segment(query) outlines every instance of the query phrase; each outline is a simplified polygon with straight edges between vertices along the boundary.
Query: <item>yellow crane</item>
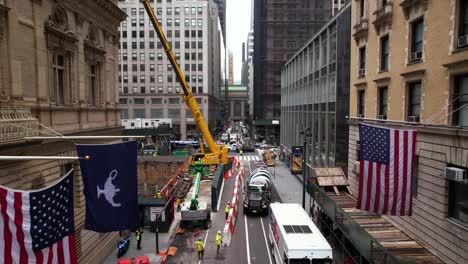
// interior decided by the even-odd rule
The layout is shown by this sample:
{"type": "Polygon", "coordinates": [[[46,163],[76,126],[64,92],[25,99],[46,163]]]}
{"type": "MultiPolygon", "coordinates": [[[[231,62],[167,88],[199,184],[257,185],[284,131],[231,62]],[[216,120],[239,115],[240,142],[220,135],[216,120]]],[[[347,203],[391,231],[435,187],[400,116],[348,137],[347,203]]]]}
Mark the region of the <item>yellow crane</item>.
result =
{"type": "Polygon", "coordinates": [[[228,162],[228,148],[224,145],[217,145],[214,140],[210,132],[196,100],[189,88],[184,75],[181,70],[172,51],[153,10],[148,0],[142,0],[142,2],[148,15],[155,29],[159,39],[161,42],[167,56],[175,72],[177,79],[181,85],[182,91],[180,94],[190,110],[199,129],[208,146],[209,152],[205,152],[202,146],[203,142],[200,142],[202,153],[195,154],[192,158],[192,163],[200,161],[205,165],[216,165],[220,163],[227,164],[228,162]]]}

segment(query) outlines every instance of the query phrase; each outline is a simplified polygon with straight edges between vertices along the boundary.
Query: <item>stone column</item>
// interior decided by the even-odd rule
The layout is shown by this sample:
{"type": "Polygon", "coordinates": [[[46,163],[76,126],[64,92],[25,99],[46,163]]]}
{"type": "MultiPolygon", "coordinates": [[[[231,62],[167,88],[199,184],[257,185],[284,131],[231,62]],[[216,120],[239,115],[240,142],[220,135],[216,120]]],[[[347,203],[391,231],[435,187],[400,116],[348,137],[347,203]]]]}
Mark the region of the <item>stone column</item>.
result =
{"type": "Polygon", "coordinates": [[[241,101],[241,115],[240,117],[243,122],[245,119],[245,101],[241,101]]]}
{"type": "Polygon", "coordinates": [[[186,107],[181,107],[180,116],[180,128],[181,140],[183,141],[187,140],[187,124],[186,111],[187,111],[186,107]]]}

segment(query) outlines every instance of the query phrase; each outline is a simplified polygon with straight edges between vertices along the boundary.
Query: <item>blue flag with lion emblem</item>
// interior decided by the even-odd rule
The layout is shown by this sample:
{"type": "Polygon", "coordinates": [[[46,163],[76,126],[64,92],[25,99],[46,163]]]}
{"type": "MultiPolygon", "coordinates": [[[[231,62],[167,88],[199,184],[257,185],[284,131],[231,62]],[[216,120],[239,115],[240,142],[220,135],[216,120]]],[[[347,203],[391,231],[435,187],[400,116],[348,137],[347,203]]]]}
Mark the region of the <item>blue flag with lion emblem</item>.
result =
{"type": "Polygon", "coordinates": [[[124,143],[91,145],[77,144],[77,151],[80,157],[90,156],[89,160],[83,159],[80,160],[80,167],[84,185],[84,192],[86,200],[86,214],[85,229],[100,232],[107,232],[124,230],[128,229],[133,230],[137,228],[138,224],[137,167],[137,143],[134,141],[124,143]]]}

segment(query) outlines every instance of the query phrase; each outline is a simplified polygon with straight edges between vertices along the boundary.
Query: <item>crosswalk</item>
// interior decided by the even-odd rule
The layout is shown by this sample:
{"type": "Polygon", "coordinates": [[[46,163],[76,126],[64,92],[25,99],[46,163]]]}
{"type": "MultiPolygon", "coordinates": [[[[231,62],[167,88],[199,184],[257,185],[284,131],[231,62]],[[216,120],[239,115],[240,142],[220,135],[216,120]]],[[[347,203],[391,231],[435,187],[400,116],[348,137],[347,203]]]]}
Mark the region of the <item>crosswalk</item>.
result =
{"type": "Polygon", "coordinates": [[[247,155],[245,156],[237,156],[236,158],[240,161],[260,161],[260,157],[256,155],[247,155]]]}

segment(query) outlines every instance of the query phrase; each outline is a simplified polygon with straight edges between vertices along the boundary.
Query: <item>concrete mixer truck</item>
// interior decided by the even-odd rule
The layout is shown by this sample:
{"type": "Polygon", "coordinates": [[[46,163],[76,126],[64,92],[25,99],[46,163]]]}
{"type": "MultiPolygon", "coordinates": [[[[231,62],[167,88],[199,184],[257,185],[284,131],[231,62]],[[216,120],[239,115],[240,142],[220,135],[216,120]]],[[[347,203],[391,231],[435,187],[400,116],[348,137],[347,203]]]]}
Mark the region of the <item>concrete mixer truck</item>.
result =
{"type": "Polygon", "coordinates": [[[244,214],[254,213],[258,213],[266,215],[269,213],[269,206],[271,198],[271,183],[272,177],[270,173],[266,167],[259,167],[251,172],[250,177],[247,184],[244,188],[244,200],[243,208],[244,214]]]}

